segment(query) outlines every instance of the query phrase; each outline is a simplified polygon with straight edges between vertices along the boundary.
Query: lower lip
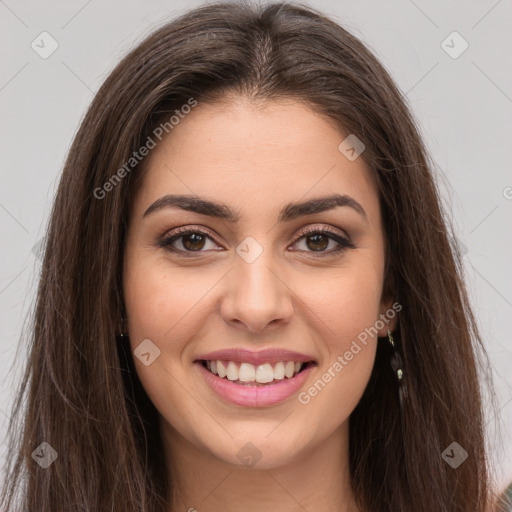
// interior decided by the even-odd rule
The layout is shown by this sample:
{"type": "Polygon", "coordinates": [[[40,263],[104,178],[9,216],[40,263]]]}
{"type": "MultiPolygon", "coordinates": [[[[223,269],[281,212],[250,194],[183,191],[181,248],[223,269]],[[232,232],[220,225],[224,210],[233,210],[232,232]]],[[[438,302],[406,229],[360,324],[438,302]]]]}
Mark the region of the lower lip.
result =
{"type": "Polygon", "coordinates": [[[248,407],[262,407],[275,405],[284,401],[299,391],[313,368],[313,366],[309,367],[302,371],[292,378],[285,378],[273,384],[268,384],[261,386],[240,385],[228,380],[213,374],[203,366],[200,362],[195,362],[196,365],[210,387],[222,398],[237,405],[248,407]]]}

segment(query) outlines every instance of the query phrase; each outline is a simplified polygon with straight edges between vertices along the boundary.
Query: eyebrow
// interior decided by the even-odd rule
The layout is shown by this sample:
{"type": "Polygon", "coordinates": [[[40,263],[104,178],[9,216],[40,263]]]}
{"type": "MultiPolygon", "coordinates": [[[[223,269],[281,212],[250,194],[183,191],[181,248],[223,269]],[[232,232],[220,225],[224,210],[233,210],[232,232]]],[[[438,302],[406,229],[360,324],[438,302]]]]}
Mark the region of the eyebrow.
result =
{"type": "MultiPolygon", "coordinates": [[[[239,210],[234,210],[222,203],[193,195],[165,195],[150,205],[142,216],[145,217],[167,208],[176,208],[201,214],[216,218],[233,223],[238,221],[241,215],[239,210]]],[[[350,207],[367,220],[367,215],[361,204],[351,197],[347,195],[335,194],[316,198],[302,202],[290,203],[284,206],[280,212],[278,219],[279,222],[287,222],[303,216],[319,213],[341,207],[350,207]]]]}

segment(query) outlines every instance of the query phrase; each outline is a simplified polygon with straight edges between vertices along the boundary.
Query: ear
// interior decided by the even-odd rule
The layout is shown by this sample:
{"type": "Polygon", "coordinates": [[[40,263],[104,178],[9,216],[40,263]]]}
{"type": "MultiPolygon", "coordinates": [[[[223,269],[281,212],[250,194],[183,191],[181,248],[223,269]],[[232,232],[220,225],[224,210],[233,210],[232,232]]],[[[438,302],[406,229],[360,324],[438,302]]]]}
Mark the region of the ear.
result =
{"type": "Polygon", "coordinates": [[[379,309],[379,317],[376,322],[376,327],[378,327],[378,337],[387,337],[388,328],[392,332],[397,328],[398,315],[402,308],[401,304],[393,300],[393,297],[389,296],[382,300],[379,309]]]}
{"type": "Polygon", "coordinates": [[[402,305],[394,298],[396,289],[393,274],[387,266],[385,273],[379,309],[379,317],[376,321],[376,327],[378,330],[378,337],[387,337],[388,329],[392,332],[397,328],[399,312],[402,310],[402,305]]]}

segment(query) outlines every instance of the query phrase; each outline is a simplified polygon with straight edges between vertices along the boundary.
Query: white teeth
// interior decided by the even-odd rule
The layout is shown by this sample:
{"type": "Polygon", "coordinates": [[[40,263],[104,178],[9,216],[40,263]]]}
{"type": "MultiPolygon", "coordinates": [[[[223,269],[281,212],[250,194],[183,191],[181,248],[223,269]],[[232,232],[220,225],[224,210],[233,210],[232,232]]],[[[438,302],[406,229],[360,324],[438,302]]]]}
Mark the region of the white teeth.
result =
{"type": "Polygon", "coordinates": [[[283,362],[279,362],[275,364],[274,371],[274,379],[278,380],[282,380],[283,379],[285,375],[285,371],[284,364],[283,362]]]}
{"type": "Polygon", "coordinates": [[[222,378],[226,378],[231,381],[250,382],[256,382],[262,384],[266,384],[276,380],[282,380],[285,378],[291,378],[299,372],[303,364],[302,362],[298,362],[290,361],[286,362],[266,363],[258,365],[257,366],[246,362],[240,363],[232,361],[211,360],[206,362],[206,367],[214,374],[222,378]]]}
{"type": "Polygon", "coordinates": [[[226,377],[227,373],[226,367],[224,365],[222,361],[217,361],[216,364],[217,374],[218,372],[219,377],[224,378],[226,377]]]}
{"type": "Polygon", "coordinates": [[[239,376],[238,367],[233,361],[228,362],[227,373],[227,379],[231,381],[233,381],[238,380],[239,376]]]}
{"type": "Polygon", "coordinates": [[[255,368],[252,364],[246,363],[241,363],[239,371],[239,380],[242,382],[252,382],[256,380],[256,373],[255,368]]]}
{"type": "Polygon", "coordinates": [[[261,383],[266,383],[274,381],[274,372],[272,366],[268,363],[264,363],[266,364],[259,365],[256,371],[256,382],[261,383]]]}
{"type": "Polygon", "coordinates": [[[289,378],[290,378],[293,376],[295,368],[295,365],[293,361],[290,361],[286,363],[285,368],[285,376],[289,378]]]}

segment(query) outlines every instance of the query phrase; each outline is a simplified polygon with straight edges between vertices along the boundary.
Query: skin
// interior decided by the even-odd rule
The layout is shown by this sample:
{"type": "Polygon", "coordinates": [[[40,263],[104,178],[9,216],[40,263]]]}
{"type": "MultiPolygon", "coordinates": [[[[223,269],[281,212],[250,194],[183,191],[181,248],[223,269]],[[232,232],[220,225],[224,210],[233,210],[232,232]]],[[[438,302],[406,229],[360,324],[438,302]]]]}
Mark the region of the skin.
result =
{"type": "MultiPolygon", "coordinates": [[[[332,121],[294,100],[255,104],[234,95],[217,104],[199,103],[146,158],[144,178],[133,202],[126,245],[123,282],[131,347],[134,351],[143,340],[150,339],[161,353],[148,367],[135,358],[137,372],[146,392],[160,413],[165,452],[173,478],[174,499],[169,511],[196,509],[200,512],[259,511],[267,504],[274,510],[333,512],[357,511],[350,488],[348,464],[348,421],[369,380],[375,357],[377,337],[370,338],[353,359],[307,404],[300,404],[296,394],[280,404],[267,407],[243,407],[226,402],[209,388],[193,362],[199,354],[220,349],[242,347],[254,351],[266,348],[283,348],[310,355],[318,364],[300,391],[306,390],[346,352],[360,333],[372,325],[390,308],[394,300],[383,296],[384,264],[384,239],[377,191],[362,157],[350,162],[337,148],[345,136],[332,121]],[[239,221],[235,223],[176,208],[165,208],[144,217],[149,206],[166,194],[192,194],[222,202],[241,213],[239,221]],[[350,207],[344,206],[278,224],[277,214],[285,204],[336,193],[350,195],[365,209],[366,219],[350,207]],[[157,242],[183,225],[210,231],[216,239],[205,238],[202,244],[183,236],[174,242],[175,249],[200,248],[189,257],[159,246],[157,242]],[[329,254],[339,244],[327,238],[317,242],[300,234],[307,227],[330,227],[350,240],[356,247],[329,254]],[[247,236],[252,236],[264,250],[250,265],[235,250],[247,236]],[[247,466],[236,455],[250,441],[261,457],[255,466],[247,466]],[[325,255],[314,251],[320,245],[325,255]]],[[[387,324],[393,331],[396,317],[387,324]]],[[[377,335],[386,337],[386,326],[377,335]]]]}

